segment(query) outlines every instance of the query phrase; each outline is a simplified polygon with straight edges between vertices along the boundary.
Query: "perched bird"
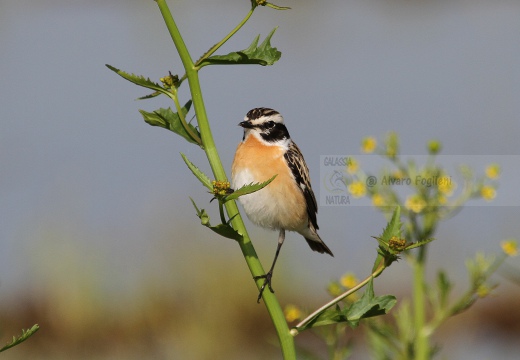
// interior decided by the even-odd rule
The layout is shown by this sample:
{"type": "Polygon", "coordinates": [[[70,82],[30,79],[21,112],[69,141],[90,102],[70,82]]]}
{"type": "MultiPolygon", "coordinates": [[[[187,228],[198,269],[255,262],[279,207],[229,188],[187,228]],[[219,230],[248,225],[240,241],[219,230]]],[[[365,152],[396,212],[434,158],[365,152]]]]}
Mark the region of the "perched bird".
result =
{"type": "Polygon", "coordinates": [[[266,285],[272,293],[271,280],[274,267],[285,237],[285,231],[295,231],[303,236],[313,251],[334,255],[317,233],[317,202],[310,183],[309,172],[301,151],[291,139],[282,117],[277,111],[269,108],[256,108],[249,111],[243,121],[238,124],[245,129],[243,138],[237,148],[232,167],[232,187],[237,189],[247,184],[264,182],[274,175],[278,175],[272,182],[259,191],[239,197],[241,203],[249,219],[255,224],[262,227],[279,231],[278,244],[272,266],[266,274],[255,278],[265,278],[258,297],[259,302],[266,285]]]}

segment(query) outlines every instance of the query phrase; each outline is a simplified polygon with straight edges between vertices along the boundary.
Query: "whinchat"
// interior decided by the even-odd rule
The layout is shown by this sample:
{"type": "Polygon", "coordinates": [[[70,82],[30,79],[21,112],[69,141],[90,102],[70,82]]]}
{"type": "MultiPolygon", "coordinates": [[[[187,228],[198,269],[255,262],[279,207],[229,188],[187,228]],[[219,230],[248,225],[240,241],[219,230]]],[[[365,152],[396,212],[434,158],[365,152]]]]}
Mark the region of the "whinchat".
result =
{"type": "Polygon", "coordinates": [[[266,274],[259,277],[265,279],[258,298],[259,302],[266,285],[272,293],[271,280],[274,267],[285,237],[285,230],[297,232],[303,236],[312,250],[334,256],[331,251],[318,235],[317,215],[317,202],[311,186],[308,167],[299,148],[291,139],[280,113],[270,108],[256,108],[249,111],[243,121],[238,124],[244,129],[243,139],[238,146],[232,166],[232,185],[234,190],[251,183],[260,183],[270,179],[273,175],[277,175],[275,179],[264,188],[256,192],[239,197],[248,218],[255,224],[262,227],[279,231],[278,244],[272,266],[266,274]]]}

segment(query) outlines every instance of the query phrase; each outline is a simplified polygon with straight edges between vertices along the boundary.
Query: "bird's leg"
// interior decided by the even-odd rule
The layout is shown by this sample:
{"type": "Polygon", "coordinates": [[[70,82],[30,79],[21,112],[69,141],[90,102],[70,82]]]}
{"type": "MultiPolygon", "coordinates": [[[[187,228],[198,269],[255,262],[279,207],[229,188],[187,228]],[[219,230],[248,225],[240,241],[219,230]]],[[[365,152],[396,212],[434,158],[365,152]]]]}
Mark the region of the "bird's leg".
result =
{"type": "Polygon", "coordinates": [[[276,251],[274,259],[270,269],[265,275],[255,276],[254,278],[255,280],[264,278],[264,282],[260,290],[257,301],[259,303],[262,296],[264,290],[267,285],[269,289],[273,294],[274,292],[273,288],[272,290],[271,281],[274,267],[281,249],[283,243],[285,238],[285,229],[280,229],[277,248],[276,251]]]}

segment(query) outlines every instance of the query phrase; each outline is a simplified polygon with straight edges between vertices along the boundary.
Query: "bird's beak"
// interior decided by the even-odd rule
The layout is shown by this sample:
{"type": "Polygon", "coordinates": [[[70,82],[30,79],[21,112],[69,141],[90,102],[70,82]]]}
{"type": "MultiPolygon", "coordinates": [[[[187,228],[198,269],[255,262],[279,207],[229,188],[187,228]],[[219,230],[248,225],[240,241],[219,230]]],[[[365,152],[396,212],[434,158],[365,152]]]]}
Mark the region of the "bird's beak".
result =
{"type": "Polygon", "coordinates": [[[254,127],[251,123],[250,121],[243,121],[238,124],[238,125],[244,128],[249,129],[253,128],[254,127]]]}

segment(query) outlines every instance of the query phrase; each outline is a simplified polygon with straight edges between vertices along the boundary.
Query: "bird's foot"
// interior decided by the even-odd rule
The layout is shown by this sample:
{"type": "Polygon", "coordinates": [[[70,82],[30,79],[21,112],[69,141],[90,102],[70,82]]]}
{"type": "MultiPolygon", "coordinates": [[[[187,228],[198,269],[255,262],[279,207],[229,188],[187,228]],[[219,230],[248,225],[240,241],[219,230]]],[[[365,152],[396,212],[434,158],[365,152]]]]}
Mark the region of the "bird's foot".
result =
{"type": "Polygon", "coordinates": [[[257,303],[259,303],[262,297],[263,292],[267,285],[271,293],[274,293],[274,291],[271,285],[272,273],[272,271],[270,271],[264,275],[255,276],[254,279],[256,280],[260,279],[264,279],[264,282],[260,289],[260,291],[257,299],[257,303]]]}

